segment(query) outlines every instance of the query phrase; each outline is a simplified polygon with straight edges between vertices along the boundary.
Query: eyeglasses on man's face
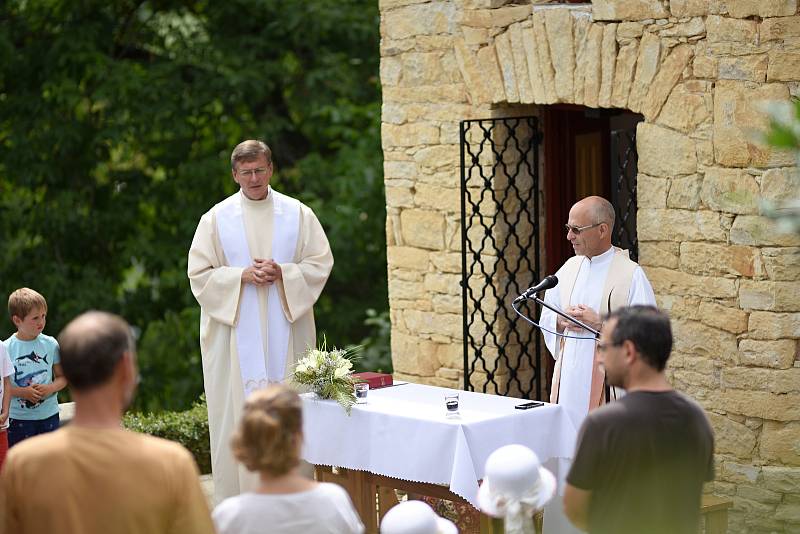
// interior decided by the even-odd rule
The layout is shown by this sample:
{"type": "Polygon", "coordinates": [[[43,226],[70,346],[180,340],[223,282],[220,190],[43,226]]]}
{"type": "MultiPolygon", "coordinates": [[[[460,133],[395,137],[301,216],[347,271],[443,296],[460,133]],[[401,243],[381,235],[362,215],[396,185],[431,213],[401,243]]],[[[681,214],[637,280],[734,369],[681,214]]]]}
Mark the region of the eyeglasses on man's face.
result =
{"type": "Polygon", "coordinates": [[[254,175],[258,177],[262,177],[266,176],[269,170],[269,167],[258,167],[260,168],[248,169],[240,169],[236,171],[237,175],[242,177],[246,177],[254,175]]]}
{"type": "Polygon", "coordinates": [[[599,221],[598,223],[582,226],[574,226],[569,224],[565,224],[565,228],[568,234],[571,231],[573,234],[578,235],[583,231],[596,227],[604,223],[599,221]]]}

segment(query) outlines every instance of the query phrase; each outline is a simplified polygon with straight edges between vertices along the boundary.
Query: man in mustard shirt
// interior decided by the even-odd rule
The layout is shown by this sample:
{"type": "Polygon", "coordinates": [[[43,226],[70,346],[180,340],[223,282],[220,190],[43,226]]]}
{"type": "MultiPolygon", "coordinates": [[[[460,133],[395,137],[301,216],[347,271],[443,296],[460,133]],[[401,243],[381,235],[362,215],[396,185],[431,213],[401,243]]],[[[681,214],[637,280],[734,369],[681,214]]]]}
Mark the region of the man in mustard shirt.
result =
{"type": "Polygon", "coordinates": [[[179,444],[122,429],[122,415],[133,397],[138,380],[134,342],[128,324],[118,316],[93,310],[75,319],[60,333],[61,363],[75,403],[75,416],[69,425],[57,431],[27,439],[10,450],[0,478],[0,531],[15,534],[62,533],[66,534],[139,533],[212,534],[214,530],[207,503],[198,479],[198,470],[190,453],[179,444]]]}

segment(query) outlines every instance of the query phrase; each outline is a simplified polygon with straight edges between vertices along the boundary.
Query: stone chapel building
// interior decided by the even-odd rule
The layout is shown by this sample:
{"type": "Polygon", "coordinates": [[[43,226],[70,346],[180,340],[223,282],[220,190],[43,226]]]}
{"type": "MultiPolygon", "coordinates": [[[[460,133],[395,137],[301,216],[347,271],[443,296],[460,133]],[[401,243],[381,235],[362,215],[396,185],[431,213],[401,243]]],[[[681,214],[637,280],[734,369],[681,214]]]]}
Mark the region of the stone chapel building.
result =
{"type": "Polygon", "coordinates": [[[588,194],[602,194],[613,201],[618,212],[619,243],[634,252],[654,286],[659,306],[670,312],[677,342],[668,369],[673,385],[703,404],[716,432],[717,478],[707,489],[734,502],[729,523],[731,532],[800,532],[800,236],[779,233],[771,220],[761,215],[763,200],[777,202],[799,196],[795,156],[760,145],[757,134],[767,128],[761,101],[786,100],[800,93],[800,14],[797,0],[595,0],[591,3],[491,0],[380,0],[381,26],[382,135],[387,209],[388,266],[393,361],[396,377],[438,385],[536,397],[546,396],[548,356],[533,329],[508,306],[515,295],[556,268],[570,253],[563,229],[570,204],[588,194]]]}

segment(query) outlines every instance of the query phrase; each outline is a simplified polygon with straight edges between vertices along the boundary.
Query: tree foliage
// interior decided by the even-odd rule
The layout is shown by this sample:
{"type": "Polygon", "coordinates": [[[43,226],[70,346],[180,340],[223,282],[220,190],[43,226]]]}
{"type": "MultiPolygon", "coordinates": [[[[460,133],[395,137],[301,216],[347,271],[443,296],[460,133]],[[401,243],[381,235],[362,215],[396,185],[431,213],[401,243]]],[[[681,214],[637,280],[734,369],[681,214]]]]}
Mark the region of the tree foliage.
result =
{"type": "MultiPolygon", "coordinates": [[[[794,97],[789,101],[769,102],[765,109],[769,118],[769,127],[764,136],[765,142],[775,148],[789,150],[794,154],[796,166],[800,167],[800,99],[794,97]]],[[[800,175],[796,172],[789,174],[794,195],[777,202],[761,201],[762,212],[769,217],[777,220],[779,230],[788,233],[794,233],[800,235],[800,175]]]]}
{"type": "MultiPolygon", "coordinates": [[[[339,345],[358,342],[370,333],[365,310],[386,308],[384,209],[379,132],[378,15],[374,0],[231,0],[220,2],[209,0],[8,0],[0,4],[0,241],[4,249],[0,266],[0,298],[21,285],[36,288],[49,299],[49,332],[55,334],[73,316],[91,307],[119,312],[141,331],[140,356],[143,378],[141,408],[187,408],[201,391],[197,308],[186,279],[186,255],[199,216],[237,188],[230,176],[229,155],[234,145],[246,138],[262,138],[273,148],[276,170],[272,185],[312,206],[327,231],[337,263],[317,308],[317,326],[339,345]]],[[[0,333],[4,338],[12,332],[11,322],[3,322],[0,333]]]]}

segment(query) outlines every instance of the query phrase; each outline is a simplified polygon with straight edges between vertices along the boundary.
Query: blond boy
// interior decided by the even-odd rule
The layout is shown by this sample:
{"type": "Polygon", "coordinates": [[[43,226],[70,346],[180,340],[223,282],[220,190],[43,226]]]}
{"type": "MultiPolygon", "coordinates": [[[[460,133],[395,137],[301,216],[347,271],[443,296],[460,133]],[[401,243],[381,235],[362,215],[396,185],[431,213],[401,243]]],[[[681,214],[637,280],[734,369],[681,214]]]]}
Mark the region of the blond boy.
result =
{"type": "Polygon", "coordinates": [[[10,447],[27,438],[57,429],[59,424],[57,392],[65,387],[66,382],[61,369],[58,343],[54,338],[42,333],[46,323],[47,309],[47,302],[41,294],[29,288],[19,288],[10,295],[8,303],[9,313],[17,331],[3,343],[15,369],[11,377],[10,391],[11,397],[9,416],[8,442],[10,447]]]}

